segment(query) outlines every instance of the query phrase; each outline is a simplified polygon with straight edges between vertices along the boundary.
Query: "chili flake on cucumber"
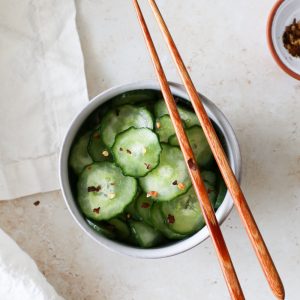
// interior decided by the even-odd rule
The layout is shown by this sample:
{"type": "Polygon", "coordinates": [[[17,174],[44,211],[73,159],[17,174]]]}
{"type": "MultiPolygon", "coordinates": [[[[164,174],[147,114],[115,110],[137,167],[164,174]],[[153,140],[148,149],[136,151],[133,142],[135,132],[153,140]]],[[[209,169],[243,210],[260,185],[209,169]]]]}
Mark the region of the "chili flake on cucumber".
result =
{"type": "MultiPolygon", "coordinates": [[[[198,201],[183,158],[168,111],[160,93],[152,90],[137,90],[122,94],[114,98],[105,104],[105,110],[101,111],[101,107],[94,114],[98,115],[99,122],[92,122],[86,121],[72,146],[69,159],[70,173],[74,196],[77,200],[78,205],[88,224],[95,232],[108,238],[143,248],[149,248],[187,238],[201,229],[205,224],[198,201]]],[[[179,101],[177,106],[187,134],[191,144],[212,204],[216,210],[221,205],[227,190],[197,118],[192,109],[179,101]]]]}

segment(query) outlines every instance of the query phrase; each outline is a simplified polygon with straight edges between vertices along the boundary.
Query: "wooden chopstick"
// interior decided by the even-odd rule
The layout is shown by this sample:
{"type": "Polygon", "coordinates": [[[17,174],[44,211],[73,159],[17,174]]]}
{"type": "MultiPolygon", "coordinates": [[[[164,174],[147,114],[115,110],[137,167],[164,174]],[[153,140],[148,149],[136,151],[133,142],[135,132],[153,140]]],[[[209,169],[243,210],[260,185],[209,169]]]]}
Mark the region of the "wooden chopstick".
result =
{"type": "Polygon", "coordinates": [[[197,194],[206,224],[210,232],[225,279],[232,299],[245,299],[241,288],[233,265],[221,231],[212,207],[204,184],[202,179],[192,150],[187,137],[185,133],[179,113],[164,72],[154,45],[142,13],[137,0],[133,0],[134,4],[143,33],[154,64],[155,70],[160,83],[163,95],[178,139],[180,144],[181,149],[191,177],[193,185],[197,194]]]}
{"type": "Polygon", "coordinates": [[[279,299],[284,299],[285,295],[284,288],[282,282],[261,234],[248,205],[244,195],[226,157],[225,153],[214,129],[211,123],[198,94],[174,42],[165,22],[154,0],[149,0],[149,2],[169,49],[180,74],[182,80],[190,98],[195,111],[206,136],[222,175],[234,202],[257,256],[269,284],[275,296],[279,299]]]}

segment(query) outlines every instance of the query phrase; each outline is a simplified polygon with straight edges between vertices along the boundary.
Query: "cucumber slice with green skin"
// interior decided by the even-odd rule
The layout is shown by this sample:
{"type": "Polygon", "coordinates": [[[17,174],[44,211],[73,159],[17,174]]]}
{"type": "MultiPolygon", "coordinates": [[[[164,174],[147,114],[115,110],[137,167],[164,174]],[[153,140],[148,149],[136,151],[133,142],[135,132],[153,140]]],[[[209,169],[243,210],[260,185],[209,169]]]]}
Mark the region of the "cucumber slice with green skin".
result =
{"type": "Polygon", "coordinates": [[[191,181],[189,175],[183,156],[179,148],[170,146],[166,144],[162,144],[162,151],[160,157],[160,163],[152,172],[148,173],[145,177],[139,178],[139,183],[145,193],[152,196],[153,199],[159,201],[168,201],[173,199],[178,196],[184,194],[188,190],[191,185],[191,181]]]}
{"type": "Polygon", "coordinates": [[[117,135],[112,150],[115,160],[117,164],[122,170],[125,175],[136,177],[141,177],[152,171],[159,163],[161,148],[157,135],[154,132],[147,128],[135,128],[131,127],[117,135]]]}
{"type": "Polygon", "coordinates": [[[218,193],[217,189],[215,185],[212,185],[207,182],[204,182],[207,189],[208,195],[212,205],[214,208],[217,199],[218,193]]]}
{"type": "Polygon", "coordinates": [[[161,211],[160,204],[158,203],[154,203],[151,208],[151,220],[154,228],[161,232],[166,238],[173,240],[177,240],[185,238],[187,236],[176,233],[169,228],[166,223],[161,211]]]}
{"type": "Polygon", "coordinates": [[[153,90],[137,90],[135,91],[130,91],[122,94],[112,99],[111,102],[112,106],[117,106],[127,104],[134,104],[144,102],[151,102],[156,100],[157,98],[157,92],[153,90]]]}
{"type": "Polygon", "coordinates": [[[72,147],[70,154],[69,160],[69,164],[73,170],[76,175],[80,174],[86,166],[91,164],[94,162],[93,161],[88,152],[87,149],[90,137],[90,132],[88,132],[79,138],[79,139],[72,147]]]}
{"type": "MultiPolygon", "coordinates": [[[[202,128],[199,126],[194,126],[192,127],[187,129],[186,132],[188,138],[196,159],[197,163],[202,167],[208,165],[213,159],[213,155],[202,128]]],[[[179,146],[179,143],[177,138],[175,134],[169,138],[169,144],[173,146],[179,146]]]]}
{"type": "Polygon", "coordinates": [[[114,231],[114,228],[110,225],[106,223],[102,223],[90,220],[86,218],[86,221],[88,225],[92,228],[98,233],[105,236],[110,239],[116,239],[117,237],[114,231]]]}
{"type": "Polygon", "coordinates": [[[144,223],[135,221],[130,221],[130,227],[134,238],[140,247],[144,248],[148,248],[153,247],[159,244],[163,239],[163,237],[161,233],[150,226],[144,223]]]}
{"type": "Polygon", "coordinates": [[[131,127],[140,128],[146,128],[153,129],[153,121],[151,113],[147,109],[143,108],[137,108],[131,105],[126,105],[111,109],[104,117],[101,124],[102,137],[103,143],[109,147],[112,147],[114,143],[116,135],[121,132],[131,127]]]}
{"type": "Polygon", "coordinates": [[[77,184],[78,192],[78,199],[79,205],[83,213],[88,217],[95,220],[108,220],[123,212],[124,208],[134,199],[137,191],[137,182],[135,178],[129,177],[123,175],[121,169],[114,164],[109,162],[98,162],[100,163],[95,163],[86,167],[80,176],[77,184]]]}
{"type": "Polygon", "coordinates": [[[215,186],[217,182],[217,176],[214,172],[205,170],[206,171],[201,171],[201,176],[204,182],[209,184],[213,186],[215,186]]]}
{"type": "Polygon", "coordinates": [[[143,219],[138,212],[136,208],[136,201],[139,196],[134,200],[125,208],[124,213],[127,220],[131,220],[132,219],[138,221],[142,221],[143,219]]]}
{"type": "Polygon", "coordinates": [[[182,119],[185,123],[187,127],[188,128],[189,128],[193,126],[200,125],[199,121],[195,113],[186,108],[182,106],[178,105],[178,107],[179,113],[182,119]]]}
{"type": "Polygon", "coordinates": [[[101,137],[100,130],[101,129],[95,129],[97,130],[93,131],[90,137],[88,145],[88,152],[93,161],[97,162],[106,161],[111,161],[112,159],[112,154],[110,153],[110,149],[106,146],[104,144],[101,137]]]}
{"type": "MultiPolygon", "coordinates": [[[[189,128],[195,125],[200,125],[199,122],[199,121],[196,115],[193,111],[187,109],[179,104],[178,103],[177,108],[181,118],[185,123],[185,125],[189,128]]],[[[157,118],[161,117],[166,114],[169,115],[169,113],[164,100],[162,99],[155,103],[154,107],[154,111],[155,115],[157,118]]]]}
{"type": "Polygon", "coordinates": [[[153,115],[153,101],[149,101],[145,102],[142,102],[135,104],[135,107],[145,108],[146,109],[153,115]]]}
{"type": "Polygon", "coordinates": [[[135,207],[138,213],[142,218],[142,220],[146,223],[150,225],[152,225],[151,216],[151,212],[150,214],[151,208],[151,207],[153,204],[153,200],[149,198],[147,198],[145,194],[141,194],[137,199],[135,205],[135,207]]]}
{"type": "Polygon", "coordinates": [[[164,115],[169,115],[169,112],[165,103],[164,99],[161,99],[157,101],[154,105],[154,113],[156,118],[159,118],[163,116],[164,115]]]}
{"type": "MultiPolygon", "coordinates": [[[[169,228],[173,231],[177,233],[185,235],[194,233],[202,228],[205,224],[205,223],[196,194],[192,186],[187,193],[171,201],[162,203],[161,205],[161,209],[163,216],[166,221],[169,228]]],[[[205,182],[206,187],[208,191],[209,197],[213,205],[217,194],[212,192],[216,189],[205,182]]]]}
{"type": "MultiPolygon", "coordinates": [[[[157,118],[155,126],[155,132],[158,134],[160,142],[163,142],[168,143],[169,138],[176,133],[170,117],[169,115],[163,115],[162,117],[158,118],[157,118]]],[[[183,123],[184,127],[186,126],[183,123]]]]}
{"type": "Polygon", "coordinates": [[[131,233],[129,228],[127,224],[121,220],[114,218],[108,222],[102,221],[100,222],[94,221],[87,219],[86,220],[89,226],[95,230],[96,232],[101,234],[109,238],[110,239],[116,240],[117,239],[122,241],[124,240],[128,240],[130,236],[131,233]]]}
{"type": "Polygon", "coordinates": [[[138,212],[136,208],[136,202],[139,197],[141,193],[139,186],[134,200],[129,203],[130,204],[126,206],[124,212],[124,216],[127,221],[130,220],[142,221],[143,219],[138,212]]]}
{"type": "Polygon", "coordinates": [[[113,226],[113,230],[118,239],[122,241],[127,240],[129,239],[131,232],[127,224],[123,221],[119,219],[116,218],[109,220],[109,222],[107,222],[113,226]]]}
{"type": "Polygon", "coordinates": [[[220,174],[219,180],[218,191],[218,193],[217,198],[214,207],[215,211],[216,210],[220,207],[226,195],[227,191],[227,187],[223,179],[220,174]]]}

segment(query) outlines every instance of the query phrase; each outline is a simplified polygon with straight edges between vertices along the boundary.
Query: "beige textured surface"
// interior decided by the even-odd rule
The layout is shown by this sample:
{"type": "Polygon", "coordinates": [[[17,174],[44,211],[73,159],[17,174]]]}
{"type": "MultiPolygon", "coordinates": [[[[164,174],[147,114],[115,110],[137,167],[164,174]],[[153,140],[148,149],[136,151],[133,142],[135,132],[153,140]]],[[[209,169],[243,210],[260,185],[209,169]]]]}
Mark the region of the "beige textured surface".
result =
{"type": "MultiPolygon", "coordinates": [[[[272,60],[266,47],[265,34],[266,17],[274,1],[235,1],[174,0],[170,1],[158,1],[199,90],[213,100],[225,113],[234,127],[241,145],[243,160],[243,189],[283,279],[288,300],[298,299],[298,290],[300,271],[300,131],[300,84],[280,71],[272,60]]],[[[0,226],[14,238],[35,260],[50,282],[67,299],[101,299],[116,300],[165,299],[169,300],[196,299],[221,300],[229,298],[210,240],[188,252],[172,258],[152,261],[138,260],[117,255],[97,245],[83,234],[69,215],[60,193],[56,192],[8,202],[0,202],[0,226]],[[38,207],[32,204],[37,200],[42,201],[38,207]]],[[[141,79],[153,78],[153,71],[132,8],[127,1],[119,0],[105,1],[77,0],[79,32],[84,52],[89,93],[91,97],[113,85],[141,79]]],[[[259,300],[273,299],[235,211],[222,227],[247,299],[259,300]]],[[[170,80],[178,80],[175,70],[165,50],[164,44],[160,43],[159,49],[170,80]]],[[[160,36],[157,32],[154,39],[161,41],[160,36]]],[[[151,28],[156,28],[151,16],[151,28]]]]}

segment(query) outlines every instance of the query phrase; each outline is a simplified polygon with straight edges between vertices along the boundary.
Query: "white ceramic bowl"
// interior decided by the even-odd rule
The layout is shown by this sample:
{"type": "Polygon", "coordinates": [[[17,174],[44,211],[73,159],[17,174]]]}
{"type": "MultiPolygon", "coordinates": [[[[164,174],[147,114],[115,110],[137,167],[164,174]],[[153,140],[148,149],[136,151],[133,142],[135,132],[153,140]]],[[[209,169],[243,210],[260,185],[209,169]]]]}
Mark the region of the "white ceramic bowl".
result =
{"type": "Polygon", "coordinates": [[[267,26],[267,39],[269,48],[274,59],[281,68],[288,74],[296,79],[300,80],[300,57],[293,57],[284,46],[282,38],[286,27],[293,23],[294,18],[298,21],[300,20],[300,0],[278,0],[275,4],[270,13],[267,26]]]}
{"type": "MultiPolygon", "coordinates": [[[[68,166],[68,161],[71,145],[78,131],[86,119],[105,102],[118,95],[132,90],[149,89],[160,90],[159,85],[151,81],[144,81],[120,86],[109,89],[95,97],[77,116],[72,122],[64,140],[60,156],[60,181],[62,192],[69,210],[74,219],[84,232],[99,244],[108,248],[116,252],[135,257],[144,258],[159,258],[166,257],[178,254],[188,250],[204,241],[209,235],[208,230],[206,226],[197,233],[187,239],[150,249],[143,249],[136,247],[123,244],[119,242],[110,240],[105,237],[98,234],[89,227],[77,206],[76,201],[72,194],[69,177],[68,166]]],[[[231,166],[238,180],[240,180],[241,170],[241,158],[238,143],[234,133],[228,121],[221,111],[210,101],[204,97],[202,97],[205,108],[210,118],[218,128],[225,138],[226,149],[231,166]]],[[[234,205],[228,192],[223,202],[216,214],[219,223],[221,224],[226,218],[234,205]]],[[[180,84],[170,84],[173,95],[188,99],[188,96],[180,84]]]]}

